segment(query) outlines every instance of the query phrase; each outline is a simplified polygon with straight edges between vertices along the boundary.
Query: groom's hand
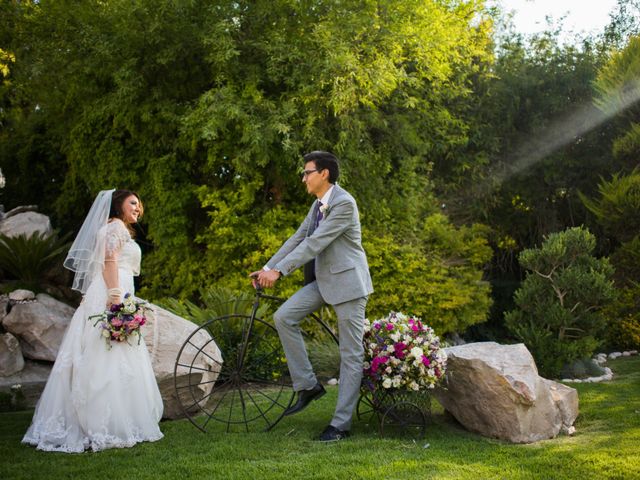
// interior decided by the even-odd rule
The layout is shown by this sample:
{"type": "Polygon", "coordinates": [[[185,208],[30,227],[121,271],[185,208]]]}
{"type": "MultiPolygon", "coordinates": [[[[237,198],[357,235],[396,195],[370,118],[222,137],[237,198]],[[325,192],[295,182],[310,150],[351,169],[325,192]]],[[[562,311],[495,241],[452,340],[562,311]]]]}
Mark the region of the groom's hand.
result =
{"type": "Polygon", "coordinates": [[[257,281],[260,286],[264,288],[269,288],[273,287],[277,280],[280,278],[281,274],[278,270],[269,270],[267,271],[263,270],[258,272],[253,272],[257,274],[257,281]]]}

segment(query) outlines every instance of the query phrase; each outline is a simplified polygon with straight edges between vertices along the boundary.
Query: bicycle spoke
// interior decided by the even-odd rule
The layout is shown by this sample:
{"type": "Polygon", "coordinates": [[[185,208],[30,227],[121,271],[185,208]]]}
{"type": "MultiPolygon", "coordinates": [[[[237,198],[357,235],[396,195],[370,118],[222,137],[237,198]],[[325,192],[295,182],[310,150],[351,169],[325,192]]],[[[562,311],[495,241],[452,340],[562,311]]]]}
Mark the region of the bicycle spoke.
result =
{"type": "Polygon", "coordinates": [[[199,387],[197,386],[204,385],[214,383],[220,380],[217,379],[215,380],[211,380],[194,384],[190,384],[174,387],[177,389],[182,389],[194,387],[199,387]]]}
{"type": "Polygon", "coordinates": [[[215,371],[212,370],[203,368],[192,365],[187,365],[179,363],[176,363],[176,365],[182,367],[187,368],[190,370],[196,370],[205,372],[210,373],[215,371]]]}
{"type": "Polygon", "coordinates": [[[278,401],[279,395],[275,399],[263,392],[262,390],[254,389],[257,393],[261,395],[270,401],[274,404],[284,409],[288,408],[289,404],[290,406],[291,400],[288,405],[284,405],[278,401]]]}
{"type": "MultiPolygon", "coordinates": [[[[194,355],[194,360],[200,353],[202,354],[213,361],[215,364],[219,364],[222,365],[222,363],[217,359],[208,354],[204,349],[207,346],[213,341],[215,345],[215,340],[211,339],[205,343],[202,347],[198,348],[196,355],[194,355]]],[[[190,341],[187,342],[197,348],[197,346],[190,341]]]]}
{"type": "MultiPolygon", "coordinates": [[[[249,390],[247,390],[246,393],[249,398],[255,406],[255,407],[258,411],[267,424],[270,429],[273,425],[269,420],[266,415],[267,411],[263,412],[259,405],[256,401],[251,394],[249,390]]],[[[273,402],[276,403],[278,402],[273,402]]]]}

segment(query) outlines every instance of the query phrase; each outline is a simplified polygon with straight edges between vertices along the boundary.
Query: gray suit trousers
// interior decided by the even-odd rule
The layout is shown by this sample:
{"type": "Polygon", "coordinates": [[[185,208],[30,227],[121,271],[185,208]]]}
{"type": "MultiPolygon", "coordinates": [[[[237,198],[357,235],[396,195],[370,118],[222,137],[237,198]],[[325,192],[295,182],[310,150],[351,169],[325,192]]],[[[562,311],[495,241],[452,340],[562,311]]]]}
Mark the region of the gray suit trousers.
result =
{"type": "MultiPolygon", "coordinates": [[[[340,353],[341,359],[339,393],[335,412],[330,424],[341,430],[349,430],[353,413],[359,397],[362,374],[364,351],[362,343],[364,330],[365,309],[368,297],[363,297],[332,306],[338,318],[340,353]]],[[[311,389],[317,381],[307,354],[300,328],[300,324],[305,317],[318,309],[325,303],[321,295],[316,281],[306,285],[289,298],[274,314],[274,321],[285,352],[295,391],[311,389]]]]}

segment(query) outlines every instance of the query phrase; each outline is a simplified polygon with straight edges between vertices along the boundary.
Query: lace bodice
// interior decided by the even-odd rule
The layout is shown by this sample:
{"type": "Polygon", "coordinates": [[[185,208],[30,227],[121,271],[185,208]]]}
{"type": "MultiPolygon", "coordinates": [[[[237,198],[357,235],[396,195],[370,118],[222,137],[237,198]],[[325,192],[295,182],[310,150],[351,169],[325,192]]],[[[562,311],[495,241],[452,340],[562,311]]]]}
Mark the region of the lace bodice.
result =
{"type": "Polygon", "coordinates": [[[107,257],[113,257],[117,258],[119,269],[123,269],[131,272],[135,276],[140,275],[141,252],[140,248],[137,244],[131,237],[129,232],[125,226],[121,221],[115,220],[107,225],[105,253],[107,257]]]}

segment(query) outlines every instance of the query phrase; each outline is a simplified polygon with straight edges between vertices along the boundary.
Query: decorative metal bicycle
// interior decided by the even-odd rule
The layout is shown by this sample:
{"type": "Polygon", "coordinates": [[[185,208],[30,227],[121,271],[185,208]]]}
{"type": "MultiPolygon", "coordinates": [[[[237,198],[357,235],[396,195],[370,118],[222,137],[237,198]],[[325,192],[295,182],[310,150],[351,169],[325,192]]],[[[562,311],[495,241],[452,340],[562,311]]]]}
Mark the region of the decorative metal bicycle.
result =
{"type": "Polygon", "coordinates": [[[357,418],[366,422],[376,421],[380,436],[400,436],[417,440],[424,436],[428,419],[431,413],[431,395],[424,391],[415,392],[404,389],[380,389],[372,391],[363,385],[356,410],[357,418]]]}
{"type": "MultiPolygon", "coordinates": [[[[174,369],[175,393],[185,415],[197,428],[204,432],[214,424],[222,424],[225,431],[255,431],[272,429],[281,419],[285,411],[293,402],[294,394],[284,353],[275,327],[257,315],[261,300],[284,302],[282,298],[265,294],[257,285],[251,314],[231,314],[212,319],[195,330],[185,341],[178,354],[174,369]]],[[[312,314],[308,317],[337,343],[337,336],[319,315],[312,314]]]]}

